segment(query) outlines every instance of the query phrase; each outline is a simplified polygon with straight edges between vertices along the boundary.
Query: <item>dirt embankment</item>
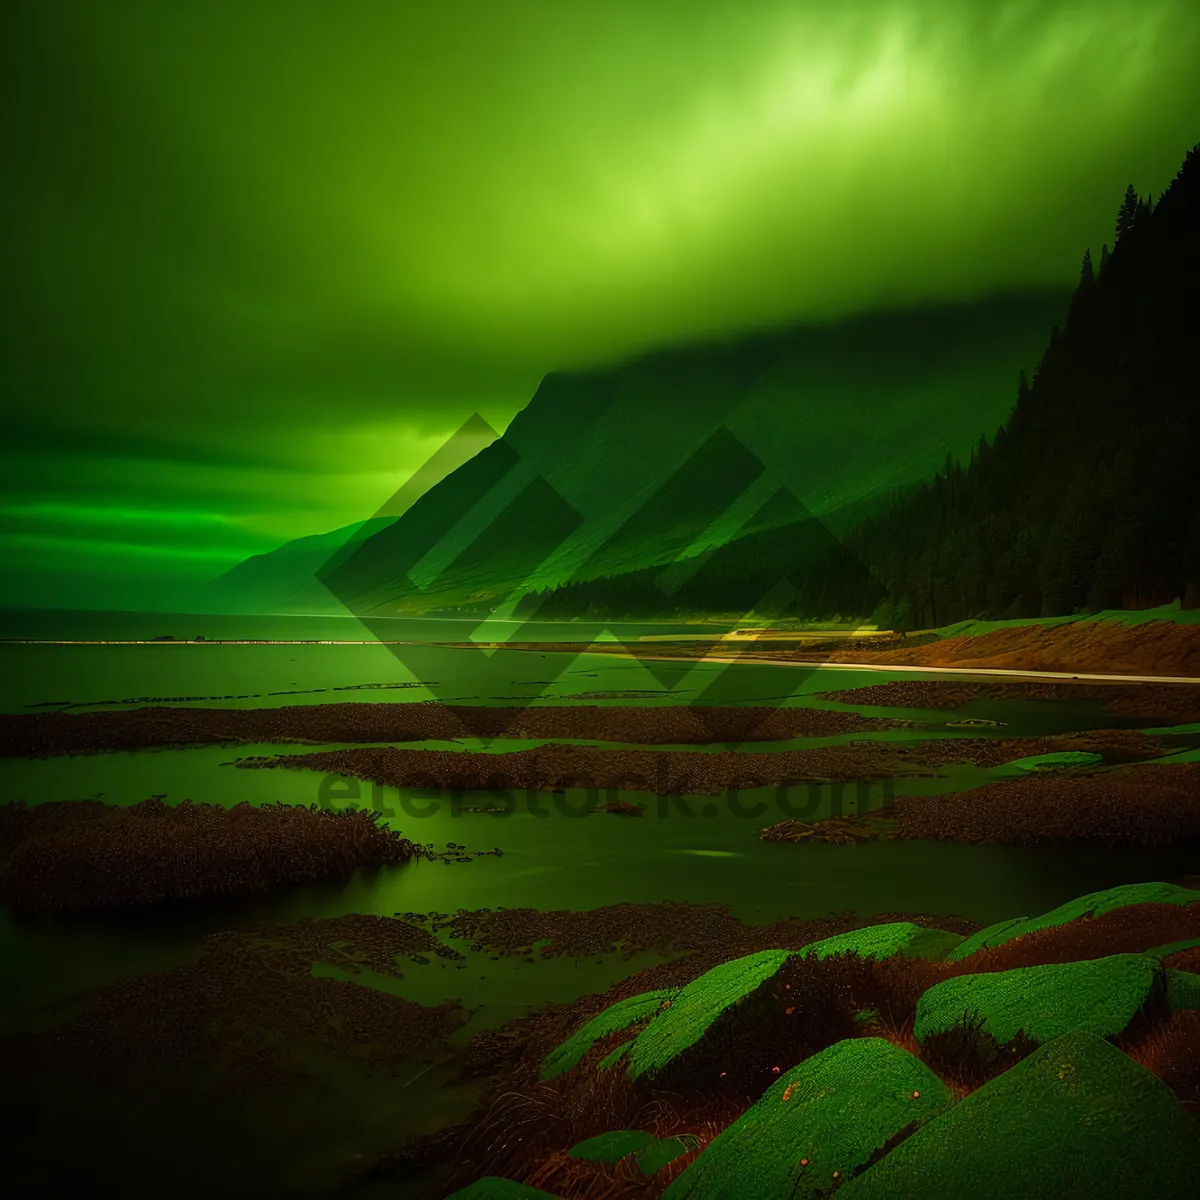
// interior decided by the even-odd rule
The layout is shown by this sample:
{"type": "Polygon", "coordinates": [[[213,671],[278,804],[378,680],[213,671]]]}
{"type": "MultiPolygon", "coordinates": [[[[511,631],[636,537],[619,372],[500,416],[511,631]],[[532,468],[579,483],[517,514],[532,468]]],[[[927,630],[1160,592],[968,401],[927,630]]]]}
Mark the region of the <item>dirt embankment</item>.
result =
{"type": "Polygon", "coordinates": [[[822,693],[820,698],[850,705],[943,710],[956,710],[975,702],[1001,702],[1010,701],[1092,703],[1110,713],[1164,723],[1200,723],[1200,684],[1096,684],[1052,681],[974,682],[968,683],[934,680],[902,680],[822,693]]]}
{"type": "Polygon", "coordinates": [[[1103,730],[1041,738],[1017,739],[948,738],[904,743],[861,742],[802,750],[771,752],[721,752],[613,750],[558,744],[499,754],[386,747],[329,751],[239,760],[238,767],[302,769],[358,778],[385,786],[450,791],[489,789],[513,790],[614,789],[648,792],[661,796],[705,796],[736,790],[818,781],[868,780],[926,773],[943,764],[998,765],[1018,758],[1069,751],[1100,752],[1109,762],[1127,762],[1160,756],[1168,751],[1164,741],[1134,732],[1103,730]]]}
{"type": "Polygon", "coordinates": [[[825,737],[899,727],[896,721],[812,708],[675,706],[559,706],[547,707],[446,705],[431,701],[406,703],[345,703],[245,709],[148,707],[125,711],[0,715],[0,755],[8,757],[41,757],[138,749],[277,742],[328,743],[445,740],[464,737],[528,739],[581,738],[641,744],[696,744],[780,740],[801,737],[825,737]]]}
{"type": "Polygon", "coordinates": [[[1157,621],[1132,626],[1118,621],[1084,621],[1055,626],[1027,625],[996,630],[980,637],[947,638],[932,643],[893,650],[837,650],[828,655],[828,662],[894,664],[898,666],[926,666],[969,667],[1087,673],[1200,677],[1200,626],[1157,621]]]}

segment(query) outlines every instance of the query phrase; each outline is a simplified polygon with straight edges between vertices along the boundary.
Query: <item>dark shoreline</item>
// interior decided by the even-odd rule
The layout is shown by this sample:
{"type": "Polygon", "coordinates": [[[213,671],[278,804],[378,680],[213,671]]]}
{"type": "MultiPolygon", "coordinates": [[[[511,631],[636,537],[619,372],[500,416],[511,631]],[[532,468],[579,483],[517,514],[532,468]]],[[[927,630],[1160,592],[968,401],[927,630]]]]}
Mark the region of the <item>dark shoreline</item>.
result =
{"type": "Polygon", "coordinates": [[[432,853],[378,823],[378,815],[369,811],[330,812],[280,804],[223,806],[190,802],[168,807],[156,796],[131,806],[114,806],[95,801],[53,801],[33,807],[20,802],[0,805],[0,858],[6,861],[0,879],[0,898],[19,913],[110,909],[260,892],[288,884],[307,883],[347,875],[354,869],[432,857],[432,853]]]}
{"type": "Polygon", "coordinates": [[[551,707],[455,705],[420,700],[406,703],[352,702],[247,709],[150,707],[116,712],[0,714],[0,757],[36,757],[142,749],[281,742],[326,743],[444,740],[464,737],[526,739],[584,738],[639,744],[696,744],[782,740],[904,728],[905,722],[817,708],[756,707],[555,705],[551,707]]]}

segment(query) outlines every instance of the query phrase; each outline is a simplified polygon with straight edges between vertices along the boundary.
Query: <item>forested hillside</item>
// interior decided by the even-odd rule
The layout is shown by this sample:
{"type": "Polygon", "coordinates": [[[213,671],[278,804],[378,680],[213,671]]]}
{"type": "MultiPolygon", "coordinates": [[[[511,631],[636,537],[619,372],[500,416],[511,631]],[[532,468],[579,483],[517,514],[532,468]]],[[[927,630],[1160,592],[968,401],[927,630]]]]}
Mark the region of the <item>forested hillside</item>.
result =
{"type": "Polygon", "coordinates": [[[530,598],[524,611],[550,615],[647,616],[677,611],[784,613],[814,617],[873,615],[880,625],[905,629],[931,627],[969,617],[1016,618],[1158,605],[1182,596],[1188,604],[1200,602],[1200,319],[1200,154],[1195,148],[1157,205],[1129,188],[1118,212],[1114,249],[1103,248],[1096,268],[1087,252],[1065,329],[1056,328],[1031,383],[1021,374],[1015,409],[993,439],[982,438],[965,463],[951,457],[932,481],[902,490],[835,546],[811,519],[755,533],[710,551],[694,564],[590,580],[530,598]]]}
{"type": "Polygon", "coordinates": [[[1200,146],[1189,153],[1181,171],[1156,205],[1128,191],[1118,214],[1114,251],[1103,250],[1097,270],[1087,254],[1065,330],[1056,329],[1032,383],[1021,378],[1015,410],[993,441],[982,440],[967,465],[950,462],[931,483],[899,495],[887,511],[856,530],[849,545],[887,588],[895,607],[882,620],[908,627],[932,626],[976,615],[1009,618],[1158,605],[1182,596],[1193,603],[1200,578],[1200,205],[1200,146]]]}

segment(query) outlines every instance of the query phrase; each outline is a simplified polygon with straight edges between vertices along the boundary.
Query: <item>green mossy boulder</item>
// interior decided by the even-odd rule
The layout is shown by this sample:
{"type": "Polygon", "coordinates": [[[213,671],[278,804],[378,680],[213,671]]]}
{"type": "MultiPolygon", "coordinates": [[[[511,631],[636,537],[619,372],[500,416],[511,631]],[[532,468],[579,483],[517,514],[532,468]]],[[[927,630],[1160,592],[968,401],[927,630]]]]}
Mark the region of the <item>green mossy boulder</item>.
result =
{"type": "MultiPolygon", "coordinates": [[[[541,1079],[545,1081],[562,1074],[578,1064],[596,1042],[651,1017],[676,995],[675,989],[662,989],[627,998],[617,1002],[589,1021],[569,1039],[549,1054],[542,1064],[541,1079]]],[[[613,1056],[609,1055],[604,1061],[607,1066],[613,1056]]]]}
{"type": "Polygon", "coordinates": [[[1189,904],[1200,900],[1200,891],[1160,882],[1120,886],[1089,894],[1069,902],[1041,916],[1006,920],[981,930],[967,938],[948,954],[948,960],[957,961],[979,950],[1000,945],[1016,937],[1038,930],[1060,925],[1082,917],[1099,916],[1111,910],[1138,904],[1153,903],[1189,904]]]}
{"type": "Polygon", "coordinates": [[[1158,1078],[1101,1038],[1077,1031],[1050,1042],[918,1130],[838,1192],[838,1200],[911,1200],[915,1197],[984,1200],[1081,1200],[1093,1197],[1153,1197],[1157,1200],[1183,1200],[1195,1196],[1200,1170],[1200,1127],[1158,1078]]]}
{"type": "Polygon", "coordinates": [[[1166,968],[1167,1000],[1172,1012],[1187,1009],[1200,1009],[1200,974],[1170,968],[1166,968]]]}
{"type": "Polygon", "coordinates": [[[1187,939],[1161,945],[1148,949],[1143,953],[1160,960],[1179,952],[1200,946],[1200,938],[1195,939],[1187,939]]]}
{"type": "Polygon", "coordinates": [[[1021,1032],[1036,1042],[1045,1042],[1077,1029],[1103,1038],[1121,1034],[1156,986],[1165,984],[1163,967],[1155,960],[1142,954],[1118,954],[1099,959],[960,976],[936,984],[924,993],[917,1004],[914,1033],[919,1042],[969,1022],[974,1017],[982,1019],[982,1031],[1004,1045],[1021,1032]]]}
{"type": "Polygon", "coordinates": [[[636,1039],[632,1038],[621,1044],[598,1062],[597,1070],[606,1070],[616,1065],[628,1052],[633,1045],[636,1039]]]}
{"type": "Polygon", "coordinates": [[[693,1137],[674,1137],[659,1139],[641,1130],[619,1130],[602,1134],[577,1144],[568,1152],[570,1157],[613,1165],[632,1155],[640,1171],[645,1175],[652,1175],[699,1143],[693,1137]]]}
{"type": "Polygon", "coordinates": [[[695,1149],[700,1141],[692,1135],[657,1139],[648,1145],[636,1155],[635,1161],[640,1171],[647,1176],[655,1174],[687,1151],[695,1149]]]}
{"type": "Polygon", "coordinates": [[[490,1176],[479,1180],[465,1188],[451,1194],[446,1200],[560,1200],[551,1194],[529,1186],[496,1176],[490,1176]]]}
{"type": "Polygon", "coordinates": [[[654,1136],[641,1130],[615,1130],[595,1136],[577,1144],[568,1152],[570,1157],[609,1164],[615,1164],[624,1158],[641,1150],[656,1140],[654,1136]]]}
{"type": "Polygon", "coordinates": [[[1069,751],[1028,757],[1009,762],[1005,766],[1027,772],[1038,773],[1067,769],[1072,769],[1098,765],[1104,761],[1101,754],[1078,751],[1069,751]]]}
{"type": "Polygon", "coordinates": [[[702,1038],[711,1025],[728,1009],[752,993],[775,974],[795,952],[787,950],[767,950],[718,965],[684,987],[672,998],[668,1007],[660,1006],[650,1023],[638,1035],[628,1053],[629,1064],[628,1073],[632,1079],[656,1074],[702,1038]]]}
{"type": "Polygon", "coordinates": [[[718,1135],[664,1194],[663,1200],[778,1200],[821,1196],[862,1168],[895,1137],[949,1109],[953,1095],[917,1058],[881,1038],[846,1039],[808,1058],[779,1078],[753,1107],[718,1135]]]}
{"type": "Polygon", "coordinates": [[[837,954],[854,953],[864,958],[883,959],[899,954],[907,957],[940,960],[945,958],[965,939],[960,935],[907,922],[897,922],[866,927],[830,937],[806,946],[797,953],[802,957],[813,957],[819,960],[837,954]]]}

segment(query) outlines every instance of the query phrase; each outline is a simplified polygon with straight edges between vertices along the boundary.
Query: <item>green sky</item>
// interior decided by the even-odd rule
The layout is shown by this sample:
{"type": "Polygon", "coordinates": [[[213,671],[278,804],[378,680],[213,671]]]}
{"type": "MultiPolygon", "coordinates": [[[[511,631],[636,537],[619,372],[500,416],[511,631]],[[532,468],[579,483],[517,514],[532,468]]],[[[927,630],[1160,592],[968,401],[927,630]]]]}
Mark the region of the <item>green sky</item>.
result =
{"type": "Polygon", "coordinates": [[[655,343],[794,319],[827,321],[866,311],[1072,284],[1083,247],[1107,241],[1125,184],[1159,194],[1200,132],[1200,6],[1193,0],[820,0],[602,0],[433,0],[429,3],[291,0],[8,0],[0,26],[3,103],[4,425],[0,603],[86,593],[98,603],[126,603],[151,581],[207,578],[251,553],[368,515],[474,410],[501,429],[549,369],[607,361],[655,343]]]}

